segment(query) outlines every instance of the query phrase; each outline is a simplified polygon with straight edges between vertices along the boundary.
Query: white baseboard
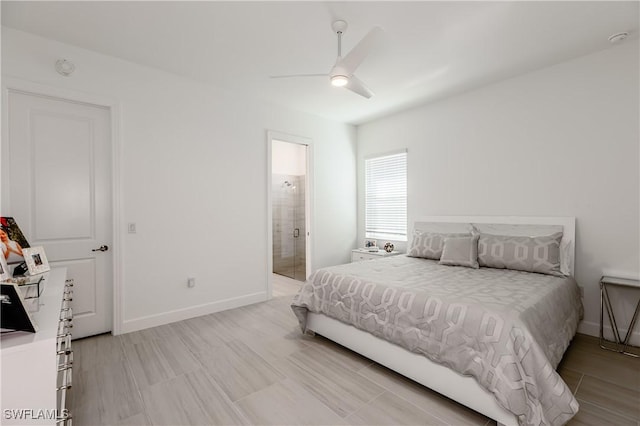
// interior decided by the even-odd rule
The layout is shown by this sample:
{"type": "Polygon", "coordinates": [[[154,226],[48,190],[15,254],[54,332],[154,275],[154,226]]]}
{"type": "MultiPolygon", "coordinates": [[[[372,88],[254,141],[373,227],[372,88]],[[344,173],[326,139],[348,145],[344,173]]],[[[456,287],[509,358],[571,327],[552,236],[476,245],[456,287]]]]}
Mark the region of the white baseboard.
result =
{"type": "MultiPolygon", "coordinates": [[[[578,325],[578,333],[580,333],[596,337],[599,337],[599,323],[583,321],[578,325]]],[[[640,330],[638,330],[638,326],[636,326],[630,340],[630,344],[636,346],[640,346],[640,330]]],[[[612,336],[612,328],[606,324],[606,317],[605,320],[605,324],[603,327],[603,333],[605,337],[612,336]]],[[[627,332],[627,328],[619,328],[620,337],[623,339],[627,332]]]]}
{"type": "Polygon", "coordinates": [[[584,334],[596,337],[600,336],[599,335],[599,324],[593,322],[581,321],[578,326],[578,333],[584,334]]]}
{"type": "Polygon", "coordinates": [[[166,324],[213,313],[235,308],[261,302],[267,300],[267,292],[259,292],[243,296],[204,304],[157,314],[137,318],[124,321],[120,329],[121,333],[124,334],[166,324]]]}

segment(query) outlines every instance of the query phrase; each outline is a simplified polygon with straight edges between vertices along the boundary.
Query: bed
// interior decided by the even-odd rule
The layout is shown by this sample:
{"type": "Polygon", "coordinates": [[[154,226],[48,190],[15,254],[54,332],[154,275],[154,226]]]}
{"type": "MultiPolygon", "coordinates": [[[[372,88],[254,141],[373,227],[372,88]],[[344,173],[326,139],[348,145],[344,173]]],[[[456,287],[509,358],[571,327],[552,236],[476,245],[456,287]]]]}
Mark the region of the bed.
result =
{"type": "Polygon", "coordinates": [[[291,305],[304,331],[320,334],[428,387],[505,425],[532,424],[565,424],[580,408],[570,390],[555,370],[576,331],[582,315],[582,306],[578,288],[573,276],[575,237],[575,218],[471,217],[428,217],[415,222],[408,254],[371,261],[334,266],[316,271],[302,287],[291,305]],[[518,258],[518,241],[548,241],[552,235],[555,243],[544,246],[533,245],[536,256],[549,256],[558,261],[549,269],[536,260],[521,269],[518,259],[506,258],[506,245],[491,245],[491,239],[517,243],[512,251],[518,258]],[[416,256],[416,240],[435,235],[442,236],[440,258],[416,256]],[[448,261],[463,242],[480,247],[480,255],[472,250],[470,265],[448,261]],[[477,267],[477,258],[484,261],[485,267],[477,267]]]}

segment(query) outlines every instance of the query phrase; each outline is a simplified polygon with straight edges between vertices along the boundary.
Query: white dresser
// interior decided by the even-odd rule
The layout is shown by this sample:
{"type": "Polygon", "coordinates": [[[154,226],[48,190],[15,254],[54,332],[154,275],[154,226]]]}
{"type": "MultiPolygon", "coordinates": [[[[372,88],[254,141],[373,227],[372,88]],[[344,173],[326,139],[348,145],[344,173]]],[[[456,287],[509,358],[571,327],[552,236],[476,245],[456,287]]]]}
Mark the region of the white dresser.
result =
{"type": "Polygon", "coordinates": [[[49,425],[70,423],[70,417],[66,407],[66,392],[71,386],[71,367],[73,354],[71,348],[72,311],[68,305],[72,298],[72,282],[66,282],[66,268],[55,268],[46,274],[44,280],[44,290],[38,301],[39,309],[31,315],[38,328],[37,333],[19,332],[2,334],[0,347],[1,359],[1,423],[8,425],[49,425]]]}
{"type": "Polygon", "coordinates": [[[386,252],[387,251],[381,249],[376,252],[370,252],[368,249],[360,248],[352,250],[351,262],[358,262],[366,260],[372,260],[402,254],[398,251],[394,251],[390,253],[386,252]]]}

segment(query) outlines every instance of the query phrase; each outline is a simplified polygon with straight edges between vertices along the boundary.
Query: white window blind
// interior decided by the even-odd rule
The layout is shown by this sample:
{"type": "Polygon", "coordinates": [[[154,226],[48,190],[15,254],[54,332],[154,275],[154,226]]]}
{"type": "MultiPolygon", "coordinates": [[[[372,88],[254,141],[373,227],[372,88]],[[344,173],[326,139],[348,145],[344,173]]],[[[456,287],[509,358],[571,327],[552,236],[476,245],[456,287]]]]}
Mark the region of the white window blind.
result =
{"type": "Polygon", "coordinates": [[[377,238],[403,241],[407,241],[407,151],[365,159],[365,233],[367,238],[377,238]]]}

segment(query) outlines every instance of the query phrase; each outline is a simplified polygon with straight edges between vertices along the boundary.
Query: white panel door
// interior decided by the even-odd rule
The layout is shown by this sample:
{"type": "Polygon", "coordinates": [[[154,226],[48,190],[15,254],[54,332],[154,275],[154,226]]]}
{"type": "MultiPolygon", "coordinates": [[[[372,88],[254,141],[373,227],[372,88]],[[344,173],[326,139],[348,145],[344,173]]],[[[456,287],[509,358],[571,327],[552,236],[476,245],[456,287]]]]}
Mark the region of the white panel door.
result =
{"type": "Polygon", "coordinates": [[[10,90],[8,96],[8,141],[5,145],[3,167],[8,167],[8,180],[2,183],[2,215],[14,217],[31,246],[43,246],[51,267],[67,266],[68,277],[75,281],[72,305],[74,316],[73,338],[77,338],[112,331],[112,260],[111,149],[110,110],[104,107],[10,90]],[[101,247],[107,251],[93,251],[101,247]]]}

